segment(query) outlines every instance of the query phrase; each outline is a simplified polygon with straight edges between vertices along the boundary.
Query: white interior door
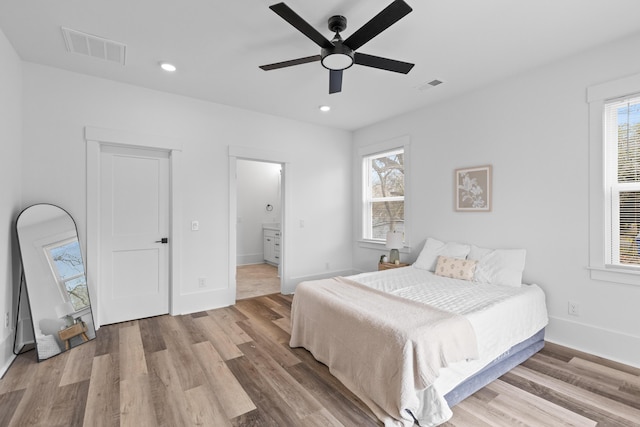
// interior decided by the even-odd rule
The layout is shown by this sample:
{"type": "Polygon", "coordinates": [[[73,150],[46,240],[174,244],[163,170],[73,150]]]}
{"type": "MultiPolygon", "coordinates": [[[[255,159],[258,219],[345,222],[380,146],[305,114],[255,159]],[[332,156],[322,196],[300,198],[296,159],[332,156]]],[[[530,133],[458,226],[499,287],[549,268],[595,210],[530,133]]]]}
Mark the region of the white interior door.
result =
{"type": "Polygon", "coordinates": [[[103,146],[100,158],[100,284],[101,324],[107,324],[169,313],[169,291],[168,244],[161,241],[169,238],[169,153],[162,151],[103,146]]]}

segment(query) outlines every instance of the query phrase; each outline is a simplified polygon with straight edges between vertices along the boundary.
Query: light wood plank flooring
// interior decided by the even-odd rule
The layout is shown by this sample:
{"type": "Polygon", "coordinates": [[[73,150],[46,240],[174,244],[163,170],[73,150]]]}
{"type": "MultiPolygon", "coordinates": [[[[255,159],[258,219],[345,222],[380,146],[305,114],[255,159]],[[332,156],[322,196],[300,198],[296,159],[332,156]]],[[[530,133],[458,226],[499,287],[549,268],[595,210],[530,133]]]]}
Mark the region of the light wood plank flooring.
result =
{"type": "MultiPolygon", "coordinates": [[[[19,356],[0,383],[0,426],[381,426],[366,407],[305,350],[288,348],[291,297],[275,295],[237,301],[236,306],[183,316],[162,316],[101,327],[95,340],[41,363],[36,363],[34,351],[19,356]]],[[[454,415],[446,426],[640,426],[640,370],[548,343],[543,351],[453,408],[454,415]]]]}
{"type": "Polygon", "coordinates": [[[236,297],[238,300],[276,293],[280,293],[281,284],[278,275],[278,268],[269,264],[264,263],[262,264],[242,265],[237,267],[236,276],[236,297]]]}

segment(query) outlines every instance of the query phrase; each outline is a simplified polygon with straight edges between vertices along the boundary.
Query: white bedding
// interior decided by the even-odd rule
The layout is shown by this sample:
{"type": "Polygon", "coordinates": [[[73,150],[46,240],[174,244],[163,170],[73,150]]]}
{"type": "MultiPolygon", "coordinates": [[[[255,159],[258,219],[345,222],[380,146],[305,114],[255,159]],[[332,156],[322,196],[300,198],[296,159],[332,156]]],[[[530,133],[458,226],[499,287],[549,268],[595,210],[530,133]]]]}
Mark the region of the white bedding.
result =
{"type": "Polygon", "coordinates": [[[364,400],[381,420],[404,420],[413,424],[412,414],[420,412],[421,404],[421,391],[433,385],[442,368],[458,362],[478,358],[476,335],[470,322],[465,317],[380,291],[344,278],[333,278],[299,283],[291,308],[292,321],[290,346],[308,348],[315,358],[329,367],[331,373],[347,387],[364,400]]]}
{"type": "MultiPolygon", "coordinates": [[[[455,363],[442,370],[434,385],[423,392],[423,404],[419,412],[413,415],[421,421],[420,425],[438,425],[449,419],[452,414],[443,396],[501,354],[516,344],[528,338],[547,325],[548,321],[544,292],[536,285],[525,285],[518,287],[482,284],[438,276],[428,271],[413,267],[408,267],[349,276],[349,279],[370,287],[402,297],[434,306],[440,309],[463,315],[470,321],[475,331],[478,345],[479,360],[455,363]]],[[[394,425],[393,421],[388,419],[384,425],[394,425]]],[[[396,425],[403,425],[400,421],[396,425]]]]}

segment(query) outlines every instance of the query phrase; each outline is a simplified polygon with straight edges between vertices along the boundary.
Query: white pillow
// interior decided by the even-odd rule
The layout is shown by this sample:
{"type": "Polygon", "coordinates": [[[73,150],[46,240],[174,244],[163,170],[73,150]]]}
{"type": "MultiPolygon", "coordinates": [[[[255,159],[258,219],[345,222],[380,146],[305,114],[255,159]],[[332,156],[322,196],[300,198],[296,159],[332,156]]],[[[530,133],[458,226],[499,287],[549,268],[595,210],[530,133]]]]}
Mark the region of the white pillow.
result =
{"type": "Polygon", "coordinates": [[[525,265],[526,249],[496,249],[482,248],[472,245],[467,259],[478,261],[474,275],[474,281],[484,283],[516,287],[520,287],[522,283],[522,276],[525,265]]]}
{"type": "Polygon", "coordinates": [[[62,352],[62,351],[55,339],[53,335],[45,335],[37,338],[37,348],[38,358],[41,360],[47,359],[58,354],[62,352]]]}
{"type": "Polygon", "coordinates": [[[470,250],[470,246],[452,242],[445,243],[433,238],[427,238],[424,246],[416,261],[413,265],[414,267],[434,272],[435,270],[438,256],[444,256],[452,258],[465,259],[470,250]]]}

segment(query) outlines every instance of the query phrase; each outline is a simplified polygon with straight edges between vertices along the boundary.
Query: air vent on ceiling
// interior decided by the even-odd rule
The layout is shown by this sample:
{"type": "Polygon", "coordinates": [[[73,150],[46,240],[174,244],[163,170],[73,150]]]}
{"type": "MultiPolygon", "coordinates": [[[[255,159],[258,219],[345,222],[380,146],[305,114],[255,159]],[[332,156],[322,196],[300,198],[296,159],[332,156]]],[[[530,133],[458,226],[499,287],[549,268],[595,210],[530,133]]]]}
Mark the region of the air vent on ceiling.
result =
{"type": "Polygon", "coordinates": [[[439,85],[443,83],[442,81],[436,79],[431,81],[430,81],[421,85],[416,88],[419,90],[426,90],[439,85]]]}
{"type": "Polygon", "coordinates": [[[126,44],[121,43],[71,29],[62,27],[62,31],[67,49],[70,52],[89,56],[100,59],[125,65],[126,44]]]}

